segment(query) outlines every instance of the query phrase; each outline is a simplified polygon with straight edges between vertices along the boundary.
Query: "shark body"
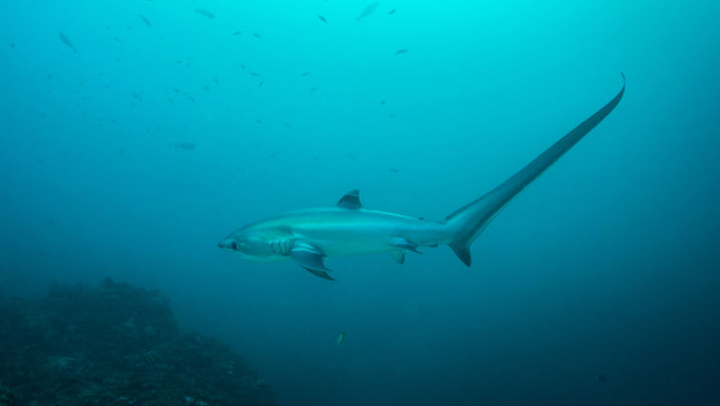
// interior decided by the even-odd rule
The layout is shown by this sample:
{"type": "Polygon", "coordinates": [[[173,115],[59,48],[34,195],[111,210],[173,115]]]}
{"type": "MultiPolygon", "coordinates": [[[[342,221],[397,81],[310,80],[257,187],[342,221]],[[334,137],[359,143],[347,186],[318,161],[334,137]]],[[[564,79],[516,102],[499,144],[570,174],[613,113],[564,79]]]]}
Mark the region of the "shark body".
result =
{"type": "Polygon", "coordinates": [[[432,221],[388,212],[366,209],[361,206],[358,190],[353,190],[342,197],[335,206],[296,211],[252,223],[239,229],[219,242],[218,247],[233,252],[248,260],[262,262],[294,261],[311,273],[324,279],[333,280],[324,262],[329,257],[388,252],[399,264],[404,262],[405,254],[409,251],[418,252],[419,247],[434,247],[445,244],[449,245],[464,264],[471,266],[470,245],[486,227],[510,201],[605,118],[618,104],[624,95],[625,87],[623,75],[623,86],[616,96],[595,113],[559,140],[513,176],[483,196],[457,210],[441,221],[432,221]]]}

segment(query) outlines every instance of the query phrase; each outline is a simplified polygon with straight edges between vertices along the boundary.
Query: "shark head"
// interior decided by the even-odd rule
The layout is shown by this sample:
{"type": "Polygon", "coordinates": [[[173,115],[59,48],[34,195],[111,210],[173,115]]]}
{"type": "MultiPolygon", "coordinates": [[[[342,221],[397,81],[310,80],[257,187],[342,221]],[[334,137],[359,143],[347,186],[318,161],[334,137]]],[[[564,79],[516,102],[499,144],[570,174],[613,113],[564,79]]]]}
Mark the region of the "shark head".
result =
{"type": "Polygon", "coordinates": [[[244,259],[252,261],[263,262],[270,262],[278,260],[288,256],[292,247],[292,239],[283,238],[276,233],[264,231],[246,230],[241,229],[223,239],[218,243],[218,247],[224,250],[230,251],[239,255],[244,259]]]}

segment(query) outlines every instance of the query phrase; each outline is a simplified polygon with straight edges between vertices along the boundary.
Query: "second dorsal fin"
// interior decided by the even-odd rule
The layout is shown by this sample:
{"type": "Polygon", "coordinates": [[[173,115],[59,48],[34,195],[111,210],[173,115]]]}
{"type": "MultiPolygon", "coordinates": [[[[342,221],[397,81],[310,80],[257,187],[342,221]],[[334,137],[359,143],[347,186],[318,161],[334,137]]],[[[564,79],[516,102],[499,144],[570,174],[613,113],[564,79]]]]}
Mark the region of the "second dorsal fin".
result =
{"type": "Polygon", "coordinates": [[[359,190],[355,189],[347,193],[338,201],[337,206],[349,209],[358,209],[362,208],[359,198],[359,190]]]}

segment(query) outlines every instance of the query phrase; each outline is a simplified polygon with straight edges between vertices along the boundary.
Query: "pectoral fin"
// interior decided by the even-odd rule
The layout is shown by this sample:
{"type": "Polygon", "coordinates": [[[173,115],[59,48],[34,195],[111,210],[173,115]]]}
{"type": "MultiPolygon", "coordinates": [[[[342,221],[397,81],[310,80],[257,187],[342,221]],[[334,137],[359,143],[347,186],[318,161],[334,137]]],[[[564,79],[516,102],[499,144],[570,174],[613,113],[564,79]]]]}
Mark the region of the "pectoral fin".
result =
{"type": "Polygon", "coordinates": [[[326,271],[319,271],[308,268],[303,266],[303,268],[314,275],[327,280],[335,281],[335,279],[330,276],[329,275],[326,271]]]}
{"type": "Polygon", "coordinates": [[[328,275],[329,269],[325,267],[324,262],[325,255],[318,249],[308,244],[300,243],[296,243],[289,256],[302,267],[314,275],[329,280],[335,280],[328,275]]]}

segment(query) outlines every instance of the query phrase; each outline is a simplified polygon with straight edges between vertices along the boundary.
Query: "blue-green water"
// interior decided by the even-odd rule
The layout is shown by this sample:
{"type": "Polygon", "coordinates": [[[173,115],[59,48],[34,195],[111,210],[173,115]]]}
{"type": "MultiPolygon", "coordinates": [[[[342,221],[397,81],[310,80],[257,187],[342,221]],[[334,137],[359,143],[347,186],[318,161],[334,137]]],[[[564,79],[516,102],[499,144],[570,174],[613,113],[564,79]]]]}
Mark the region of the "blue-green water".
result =
{"type": "Polygon", "coordinates": [[[282,405],[716,404],[719,400],[720,213],[719,205],[720,2],[618,1],[381,1],[372,14],[356,21],[371,1],[262,2],[137,0],[120,2],[79,0],[7,3],[0,14],[0,282],[7,294],[38,295],[53,281],[95,283],[106,277],[166,292],[183,324],[229,342],[276,390],[282,405]],[[334,283],[314,277],[293,264],[249,264],[217,248],[218,240],[245,223],[288,210],[333,204],[345,192],[359,187],[365,207],[439,219],[503,181],[609,100],[621,87],[620,71],[628,77],[626,98],[604,122],[505,209],[472,246],[473,268],[467,269],[446,246],[413,255],[400,267],[385,255],[332,259],[334,283]],[[339,332],[348,332],[343,345],[334,345],[339,332]]]}

